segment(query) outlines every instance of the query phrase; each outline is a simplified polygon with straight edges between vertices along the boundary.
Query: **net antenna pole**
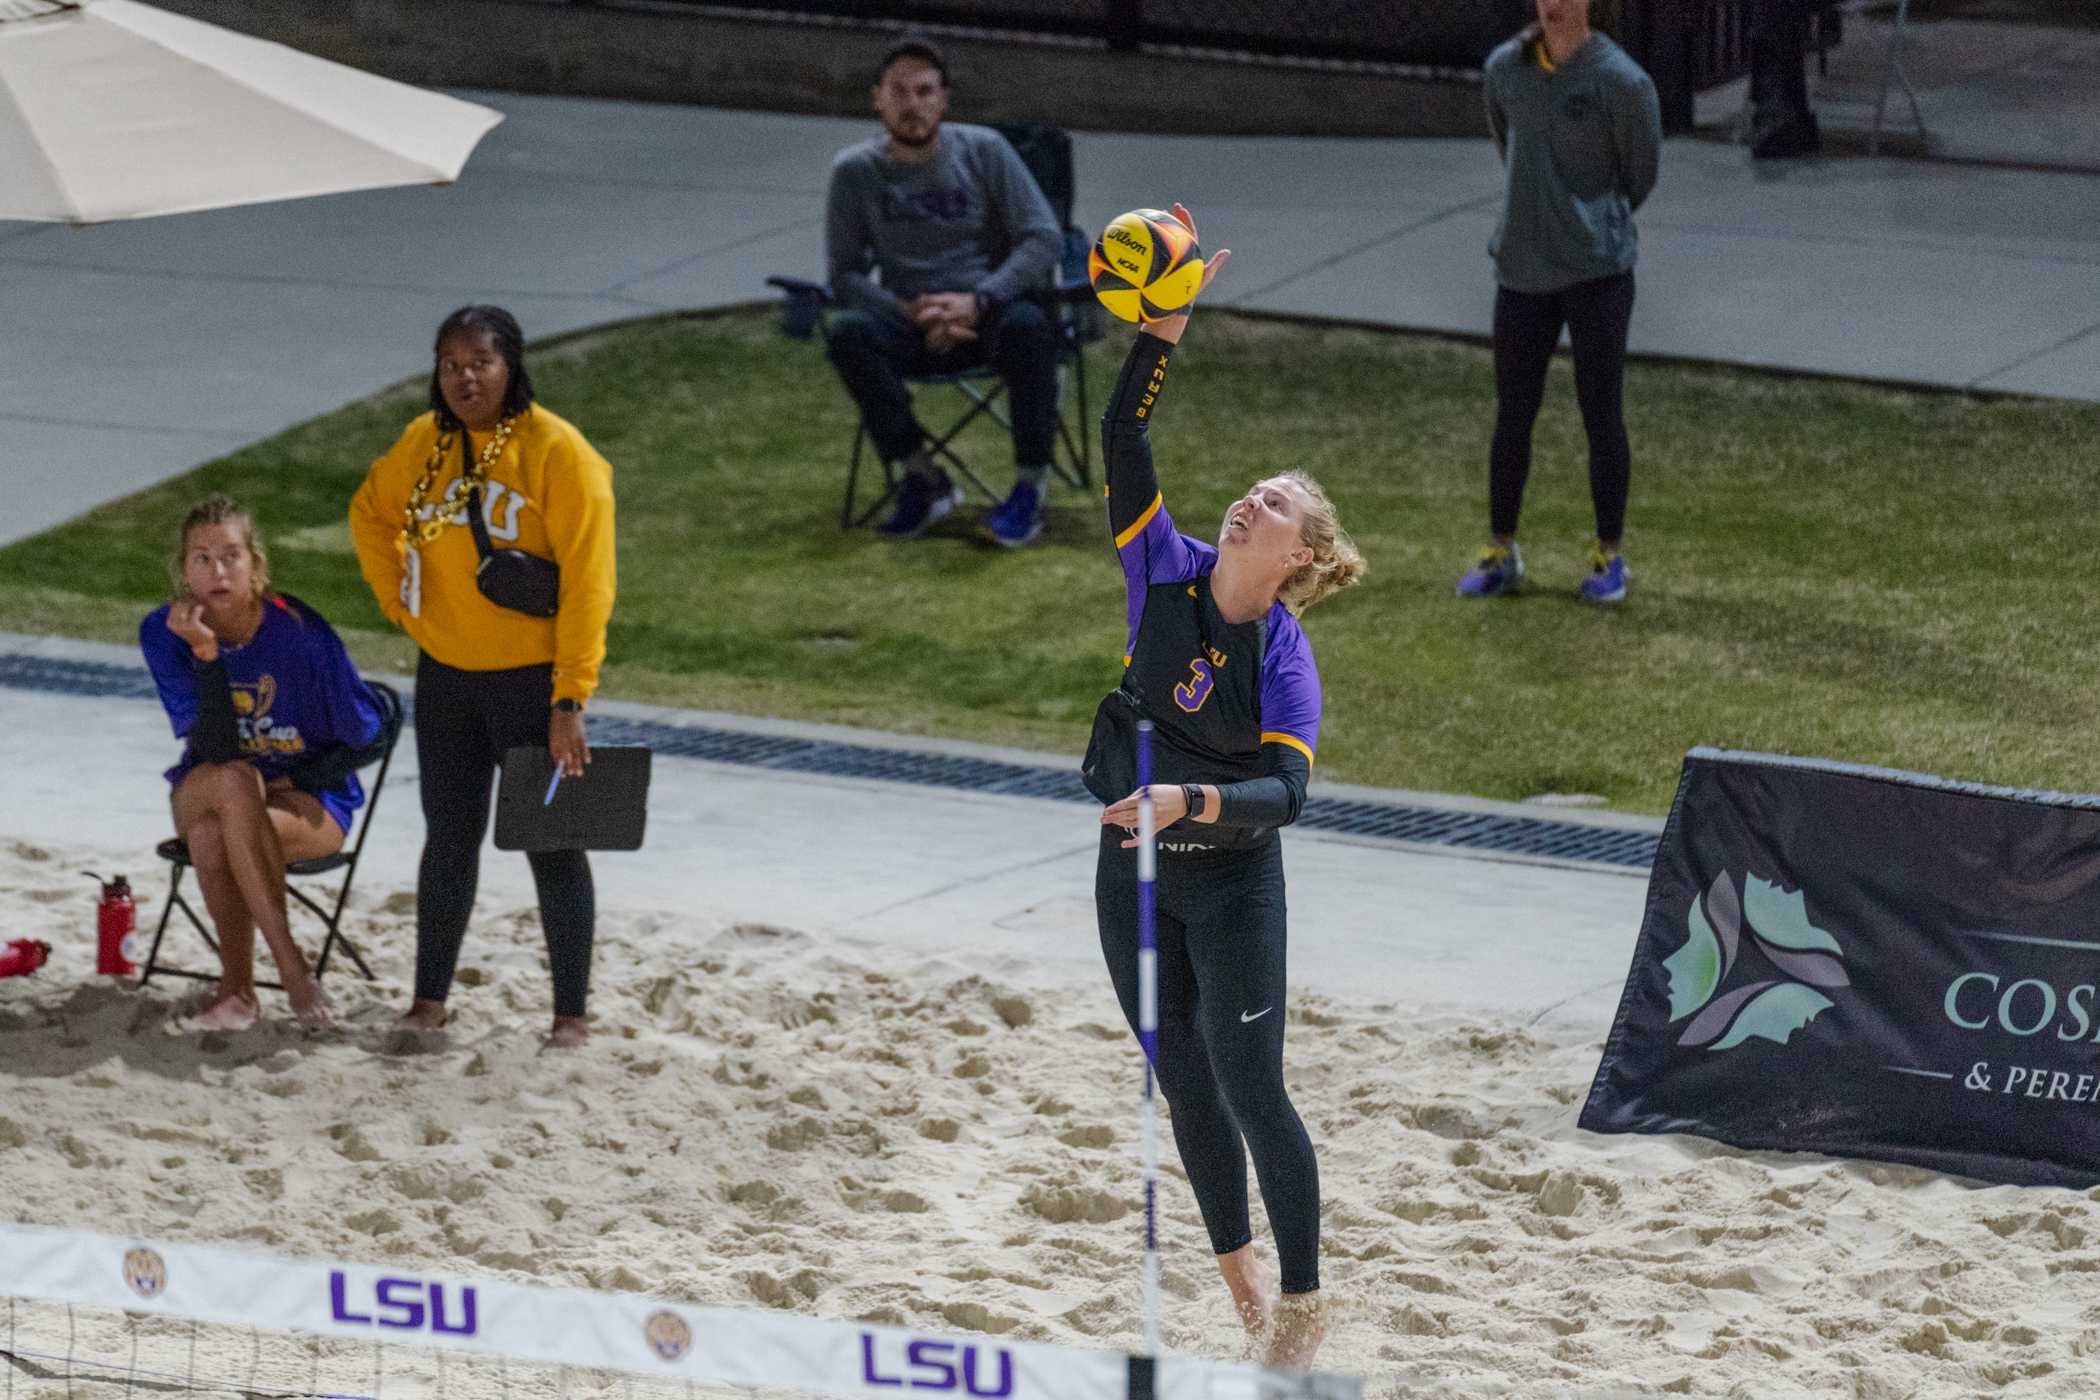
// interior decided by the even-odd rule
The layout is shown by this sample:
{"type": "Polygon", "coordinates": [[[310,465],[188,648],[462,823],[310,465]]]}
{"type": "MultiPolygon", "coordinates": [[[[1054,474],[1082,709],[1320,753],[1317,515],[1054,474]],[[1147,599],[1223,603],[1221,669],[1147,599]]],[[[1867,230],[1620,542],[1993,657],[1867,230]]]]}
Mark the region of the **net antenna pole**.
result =
{"type": "Polygon", "coordinates": [[[1158,1157],[1158,1130],[1154,1070],[1158,1047],[1158,999],[1155,889],[1157,836],[1155,805],[1150,795],[1153,723],[1140,719],[1136,735],[1136,766],[1138,789],[1138,1029],[1145,1060],[1141,1115],[1141,1132],[1144,1206],[1143,1305],[1144,1351],[1149,1358],[1160,1355],[1160,1300],[1156,1216],[1158,1157]]]}

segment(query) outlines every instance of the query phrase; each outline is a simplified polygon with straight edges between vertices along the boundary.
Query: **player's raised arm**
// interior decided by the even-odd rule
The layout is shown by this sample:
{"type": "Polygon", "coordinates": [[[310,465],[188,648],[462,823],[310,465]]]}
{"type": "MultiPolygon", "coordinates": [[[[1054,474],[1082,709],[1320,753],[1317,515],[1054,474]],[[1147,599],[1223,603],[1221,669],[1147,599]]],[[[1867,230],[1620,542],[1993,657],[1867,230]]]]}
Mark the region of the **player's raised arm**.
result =
{"type": "MultiPolygon", "coordinates": [[[[1132,588],[1141,589],[1148,580],[1183,576],[1189,569],[1165,506],[1153,462],[1149,431],[1163,397],[1173,349],[1188,325],[1189,313],[1185,308],[1168,317],[1143,323],[1128,353],[1103,418],[1103,454],[1106,465],[1109,528],[1132,588]]],[[[1205,265],[1197,296],[1231,254],[1224,249],[1205,265]]],[[[1194,238],[1193,224],[1187,210],[1177,203],[1173,213],[1194,238]]]]}

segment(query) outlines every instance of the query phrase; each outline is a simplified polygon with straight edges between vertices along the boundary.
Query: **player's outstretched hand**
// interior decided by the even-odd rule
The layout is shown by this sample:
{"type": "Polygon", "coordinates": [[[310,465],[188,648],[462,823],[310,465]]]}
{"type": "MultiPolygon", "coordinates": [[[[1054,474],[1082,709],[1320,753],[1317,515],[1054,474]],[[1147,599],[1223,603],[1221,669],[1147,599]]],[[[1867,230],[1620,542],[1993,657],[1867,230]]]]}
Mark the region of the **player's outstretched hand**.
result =
{"type": "MultiPolygon", "coordinates": [[[[1145,332],[1169,343],[1177,343],[1186,327],[1192,307],[1216,277],[1231,255],[1230,248],[1221,249],[1206,260],[1204,276],[1195,295],[1186,307],[1167,317],[1144,323],[1145,332]]],[[[1177,201],[1172,207],[1172,215],[1187,228],[1192,236],[1197,233],[1192,214],[1186,207],[1177,201]]]]}

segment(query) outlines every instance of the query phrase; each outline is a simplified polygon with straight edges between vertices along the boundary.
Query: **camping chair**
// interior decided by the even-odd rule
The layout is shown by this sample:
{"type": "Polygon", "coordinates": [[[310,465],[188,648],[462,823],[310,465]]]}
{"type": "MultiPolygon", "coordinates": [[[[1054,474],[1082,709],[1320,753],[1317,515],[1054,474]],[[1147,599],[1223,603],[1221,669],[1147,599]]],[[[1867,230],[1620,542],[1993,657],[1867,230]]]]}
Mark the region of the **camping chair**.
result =
{"type": "MultiPolygon", "coordinates": [[[[995,127],[1015,148],[1043,191],[1062,230],[1063,246],[1053,286],[1043,293],[1057,337],[1059,407],[1051,466],[1056,475],[1084,492],[1092,487],[1092,443],[1084,368],[1083,346],[1101,338],[1105,324],[1087,279],[1088,238],[1071,223],[1074,175],[1070,136],[1059,127],[1029,124],[995,127]],[[1076,389],[1076,417],[1065,412],[1068,384],[1076,389]]],[[[942,431],[931,433],[926,447],[931,455],[992,503],[1000,498],[954,446],[958,434],[983,416],[1011,433],[1011,422],[1004,405],[1006,385],[995,369],[987,365],[955,372],[907,377],[913,386],[946,386],[961,395],[960,414],[942,431]]],[[[782,330],[795,339],[813,338],[835,302],[823,283],[776,275],[766,282],[786,292],[782,330]]],[[[881,462],[885,488],[863,512],[855,513],[858,479],[869,440],[864,422],[857,422],[840,516],[841,529],[865,524],[893,499],[902,478],[892,463],[881,462]]]]}
{"type": "MultiPolygon", "coordinates": [[[[332,854],[288,865],[287,877],[310,877],[344,872],[326,908],[287,878],[287,894],[321,920],[327,931],[314,971],[317,980],[324,975],[332,953],[338,942],[367,981],[375,977],[353,942],[341,930],[341,919],[403,725],[404,713],[400,695],[384,682],[365,682],[381,715],[381,731],[356,758],[360,771],[376,761],[379,765],[356,829],[354,841],[332,854]]],[[[187,843],[176,836],[160,843],[156,853],[173,866],[170,892],[139,978],[142,986],[158,974],[215,982],[217,975],[164,965],[158,959],[172,913],[179,909],[215,954],[219,947],[211,931],[182,893],[182,883],[191,863],[187,843]]],[[[282,990],[281,982],[259,981],[256,986],[282,990]]]]}

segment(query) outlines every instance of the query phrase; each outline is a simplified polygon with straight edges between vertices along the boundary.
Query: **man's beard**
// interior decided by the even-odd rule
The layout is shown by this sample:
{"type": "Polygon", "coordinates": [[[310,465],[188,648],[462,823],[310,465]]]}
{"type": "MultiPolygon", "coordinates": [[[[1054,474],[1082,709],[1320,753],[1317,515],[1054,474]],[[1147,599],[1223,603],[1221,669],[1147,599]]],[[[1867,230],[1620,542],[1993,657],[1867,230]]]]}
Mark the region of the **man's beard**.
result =
{"type": "Polygon", "coordinates": [[[939,122],[932,122],[927,128],[924,135],[915,139],[906,135],[896,125],[887,125],[886,129],[890,139],[894,144],[913,150],[921,150],[931,145],[937,138],[939,131],[939,122]]]}

